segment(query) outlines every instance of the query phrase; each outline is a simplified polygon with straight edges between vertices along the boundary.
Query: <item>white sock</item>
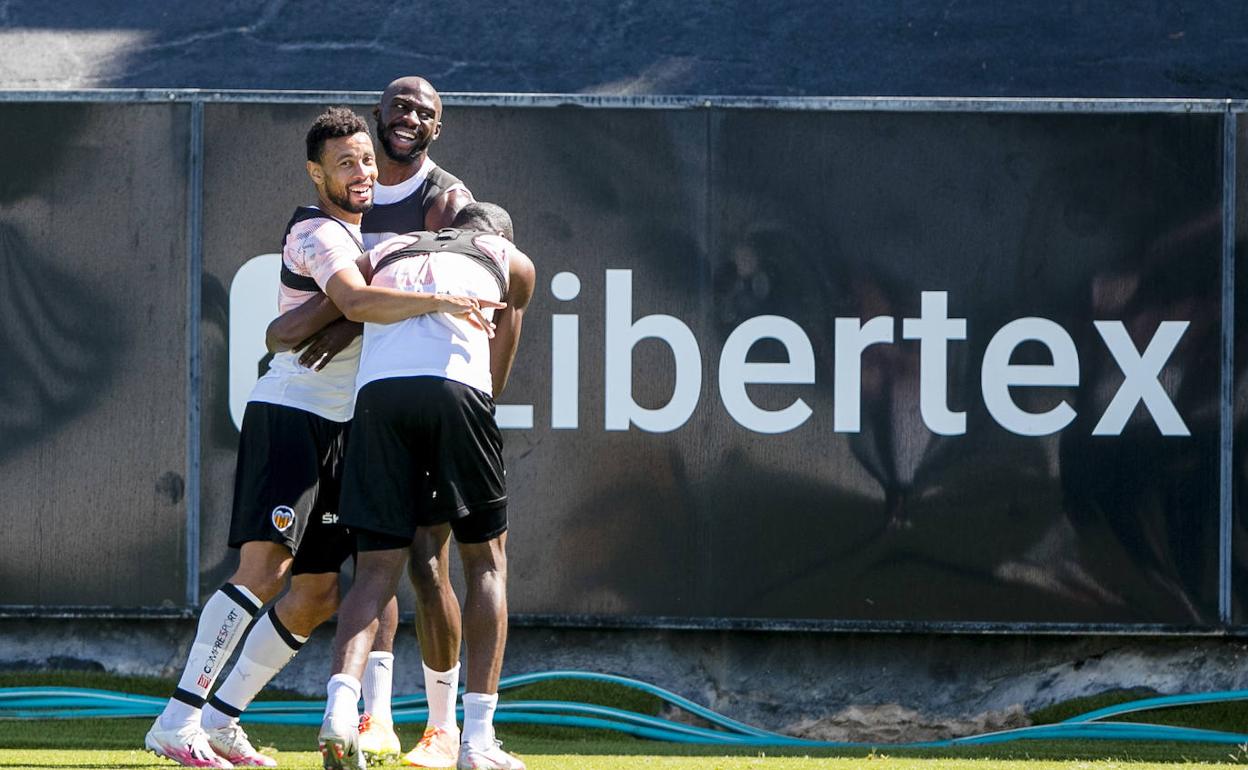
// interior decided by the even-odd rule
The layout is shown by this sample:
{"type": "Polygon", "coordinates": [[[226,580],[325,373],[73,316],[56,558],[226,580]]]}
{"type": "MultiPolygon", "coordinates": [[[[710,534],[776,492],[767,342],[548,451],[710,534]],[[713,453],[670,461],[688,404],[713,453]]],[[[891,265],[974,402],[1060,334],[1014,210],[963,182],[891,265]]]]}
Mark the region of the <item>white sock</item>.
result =
{"type": "Polygon", "coordinates": [[[333,721],[336,725],[353,727],[358,725],[359,718],[358,703],[360,698],[361,684],[357,679],[347,674],[335,674],[330,679],[327,685],[327,704],[325,717],[333,721]]]}
{"type": "Polygon", "coordinates": [[[457,695],[460,664],[458,663],[447,672],[437,672],[422,663],[429,714],[427,724],[453,733],[457,731],[455,704],[457,695]]]}
{"type": "Polygon", "coordinates": [[[486,750],[493,746],[494,737],[493,718],[498,702],[498,694],[465,693],[463,697],[464,709],[464,723],[461,741],[478,750],[486,750]]]}
{"type": "Polygon", "coordinates": [[[394,657],[393,653],[381,651],[372,651],[369,655],[362,683],[362,691],[364,702],[364,710],[375,720],[388,723],[392,722],[391,706],[394,657]]]}
{"type": "Polygon", "coordinates": [[[202,725],[205,729],[221,728],[236,720],[260,691],[295,655],[308,638],[292,634],[282,623],[271,608],[257,620],[244,643],[238,660],[230,673],[203,710],[202,725]]]}
{"type": "Polygon", "coordinates": [[[231,655],[242,634],[263,604],[249,589],[227,583],[213,593],[204,606],[199,619],[196,635],[178,686],[159,719],[164,728],[171,729],[181,725],[198,723],[208,692],[231,655]]]}

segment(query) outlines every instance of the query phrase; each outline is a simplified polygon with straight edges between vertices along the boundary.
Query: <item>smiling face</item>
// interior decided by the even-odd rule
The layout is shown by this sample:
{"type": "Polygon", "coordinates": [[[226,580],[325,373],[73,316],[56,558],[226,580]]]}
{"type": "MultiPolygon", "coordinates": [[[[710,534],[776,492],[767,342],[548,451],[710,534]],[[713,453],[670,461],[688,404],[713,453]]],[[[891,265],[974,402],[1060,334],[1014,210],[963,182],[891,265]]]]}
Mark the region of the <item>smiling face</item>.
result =
{"type": "Polygon", "coordinates": [[[387,157],[397,163],[411,164],[421,161],[430,144],[438,138],[441,128],[442,103],[439,96],[430,84],[422,78],[410,77],[392,82],[382,96],[381,102],[374,110],[378,138],[387,157]]]}
{"type": "Polygon", "coordinates": [[[373,206],[373,189],[377,176],[376,160],[371,139],[367,133],[360,132],[347,136],[328,139],[323,144],[319,160],[308,162],[308,172],[317,188],[323,209],[340,218],[358,223],[361,215],[373,206]]]}

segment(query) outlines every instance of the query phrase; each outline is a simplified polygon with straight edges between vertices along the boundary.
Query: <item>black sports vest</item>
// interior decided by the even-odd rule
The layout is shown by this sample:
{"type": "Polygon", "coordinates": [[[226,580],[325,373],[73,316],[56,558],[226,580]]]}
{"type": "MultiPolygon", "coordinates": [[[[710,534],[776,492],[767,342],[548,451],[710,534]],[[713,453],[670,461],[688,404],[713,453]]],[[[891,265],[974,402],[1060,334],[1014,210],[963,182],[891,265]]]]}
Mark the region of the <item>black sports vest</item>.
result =
{"type": "Polygon", "coordinates": [[[433,252],[450,252],[465,256],[486,268],[499,285],[500,297],[505,297],[507,292],[507,278],[496,261],[476,246],[473,240],[484,234],[480,231],[460,230],[453,228],[446,228],[437,232],[423,231],[408,234],[416,240],[410,245],[387,254],[374,268],[374,274],[391,264],[403,259],[433,252]]]}
{"type": "MultiPolygon", "coordinates": [[[[345,229],[362,253],[364,249],[363,244],[345,224],[333,217],[318,209],[310,207],[297,207],[285,229],[280,248],[284,253],[286,239],[295,225],[306,220],[317,218],[323,218],[335,222],[345,229]]],[[[299,275],[290,270],[283,259],[281,268],[280,279],[283,285],[295,290],[311,292],[322,292],[321,288],[312,277],[299,275]]]]}
{"type": "Polygon", "coordinates": [[[390,233],[401,234],[426,230],[425,217],[435,199],[451,187],[458,184],[462,184],[460,180],[436,166],[430,172],[422,184],[410,195],[391,204],[375,205],[364,214],[361,227],[363,233],[390,233]]]}

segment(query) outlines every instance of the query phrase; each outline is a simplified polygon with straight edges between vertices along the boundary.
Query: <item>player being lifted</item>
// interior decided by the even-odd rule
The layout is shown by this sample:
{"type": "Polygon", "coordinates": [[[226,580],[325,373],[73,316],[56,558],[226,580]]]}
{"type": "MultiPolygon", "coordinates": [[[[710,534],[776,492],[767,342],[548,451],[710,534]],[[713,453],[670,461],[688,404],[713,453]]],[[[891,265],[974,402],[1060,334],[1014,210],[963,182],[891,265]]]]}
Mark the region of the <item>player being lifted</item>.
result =
{"type": "MultiPolygon", "coordinates": [[[[501,311],[487,311],[497,325],[491,341],[487,329],[446,314],[431,314],[395,323],[365,323],[352,441],[348,447],[340,514],[355,534],[359,554],[355,579],[340,611],[334,663],[320,745],[326,768],[360,767],[356,728],[360,681],[373,637],[373,618],[393,596],[405,563],[429,551],[419,540],[432,540],[442,552],[453,534],[463,564],[468,593],[463,612],[468,664],[464,727],[456,758],[458,768],[524,770],[523,761],[503,751],[494,736],[493,719],[507,629],[506,572],[507,501],[501,434],[495,421],[493,396],[505,388],[518,345],[523,317],[535,284],[533,262],[513,245],[512,221],[506,211],[492,204],[471,203],[459,212],[453,229],[396,236],[371,249],[362,261],[374,285],[479,297],[483,308],[506,302],[501,311]]],[[[339,279],[365,280],[344,270],[327,283],[327,292],[349,317],[358,317],[336,294],[339,279]]],[[[453,624],[458,626],[461,612],[455,604],[453,624]]]]}

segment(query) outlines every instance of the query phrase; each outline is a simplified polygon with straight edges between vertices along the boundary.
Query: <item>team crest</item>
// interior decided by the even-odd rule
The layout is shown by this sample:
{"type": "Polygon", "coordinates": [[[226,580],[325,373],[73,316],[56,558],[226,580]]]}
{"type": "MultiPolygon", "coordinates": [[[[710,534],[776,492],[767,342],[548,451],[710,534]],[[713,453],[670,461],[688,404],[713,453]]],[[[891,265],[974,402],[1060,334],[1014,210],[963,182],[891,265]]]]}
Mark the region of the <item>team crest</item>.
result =
{"type": "Polygon", "coordinates": [[[284,532],[292,526],[295,520],[295,515],[293,510],[287,506],[278,506],[272,511],[271,520],[274,527],[279,531],[284,532]]]}

